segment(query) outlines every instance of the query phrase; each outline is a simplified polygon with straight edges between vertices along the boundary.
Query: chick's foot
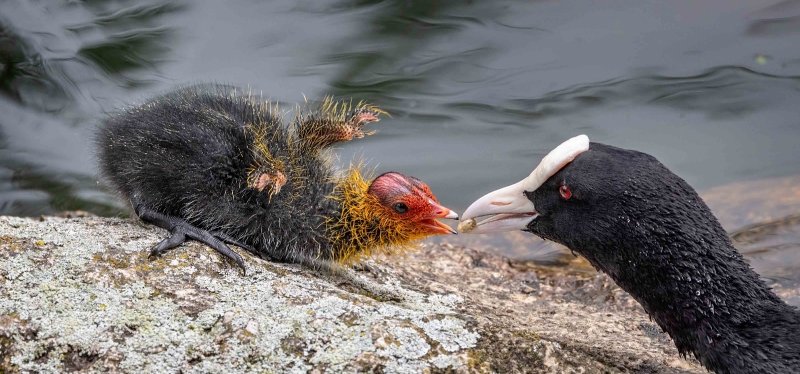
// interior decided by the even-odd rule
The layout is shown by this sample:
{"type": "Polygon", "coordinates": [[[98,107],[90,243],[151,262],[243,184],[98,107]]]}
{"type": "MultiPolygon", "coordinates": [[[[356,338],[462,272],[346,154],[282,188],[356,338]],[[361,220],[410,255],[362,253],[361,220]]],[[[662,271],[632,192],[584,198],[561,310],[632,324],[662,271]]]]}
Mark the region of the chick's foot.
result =
{"type": "Polygon", "coordinates": [[[237,253],[232,250],[225,242],[236,245],[248,250],[252,250],[252,247],[244,244],[224,234],[217,233],[216,236],[207,231],[194,226],[180,218],[167,215],[158,212],[138,204],[135,209],[137,214],[142,221],[156,225],[170,231],[172,235],[158,243],[151,249],[150,256],[155,257],[167,250],[175,247],[185,242],[187,238],[199,241],[208,245],[224,256],[232,260],[246,273],[243,258],[237,253]]]}

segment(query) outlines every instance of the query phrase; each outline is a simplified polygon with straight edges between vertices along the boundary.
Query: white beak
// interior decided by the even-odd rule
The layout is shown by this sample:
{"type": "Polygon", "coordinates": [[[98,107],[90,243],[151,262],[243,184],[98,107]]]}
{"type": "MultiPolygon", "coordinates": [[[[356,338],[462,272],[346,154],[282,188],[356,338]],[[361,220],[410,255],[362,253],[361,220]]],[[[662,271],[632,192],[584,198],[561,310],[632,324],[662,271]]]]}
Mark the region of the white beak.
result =
{"type": "Polygon", "coordinates": [[[459,225],[459,232],[474,234],[518,230],[525,229],[528,224],[538,216],[533,202],[526,197],[525,191],[533,192],[543,184],[553,175],[570,162],[578,155],[589,149],[589,138],[585,135],[580,135],[566,141],[554,149],[543,158],[541,162],[528,177],[517,183],[497,190],[487,194],[474,202],[462,215],[462,221],[459,225]],[[480,222],[475,219],[485,216],[493,216],[480,222]]]}

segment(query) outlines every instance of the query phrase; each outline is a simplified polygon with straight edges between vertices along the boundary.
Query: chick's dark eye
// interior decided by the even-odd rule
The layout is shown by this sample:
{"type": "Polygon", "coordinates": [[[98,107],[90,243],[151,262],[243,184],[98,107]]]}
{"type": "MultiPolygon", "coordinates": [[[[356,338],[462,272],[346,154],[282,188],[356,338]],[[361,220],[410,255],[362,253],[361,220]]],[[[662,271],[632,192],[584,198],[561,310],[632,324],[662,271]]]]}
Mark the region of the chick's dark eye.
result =
{"type": "Polygon", "coordinates": [[[572,195],[572,194],[569,188],[565,185],[561,185],[559,189],[559,192],[562,198],[565,200],[569,199],[572,195]]]}
{"type": "Polygon", "coordinates": [[[398,202],[393,205],[393,210],[398,213],[401,214],[408,212],[408,207],[405,203],[399,202],[398,202]]]}

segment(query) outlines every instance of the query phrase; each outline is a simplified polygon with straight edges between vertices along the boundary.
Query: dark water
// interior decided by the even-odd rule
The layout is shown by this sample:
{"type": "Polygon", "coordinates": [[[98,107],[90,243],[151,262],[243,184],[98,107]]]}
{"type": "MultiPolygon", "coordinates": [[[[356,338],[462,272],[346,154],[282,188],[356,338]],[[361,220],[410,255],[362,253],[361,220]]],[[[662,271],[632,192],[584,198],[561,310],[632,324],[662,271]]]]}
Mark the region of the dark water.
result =
{"type": "Polygon", "coordinates": [[[178,84],[211,81],[251,87],[276,101],[294,103],[328,94],[367,100],[387,110],[393,117],[378,123],[379,135],[346,144],[340,153],[342,164],[361,154],[380,171],[397,170],[426,180],[443,203],[459,211],[488,190],[517,181],[529,173],[543,155],[566,138],[585,132],[592,140],[650,152],[700,190],[736,182],[800,174],[800,1],[759,0],[617,1],[601,6],[592,1],[319,1],[104,1],[7,0],[0,2],[0,214],[35,215],[80,209],[104,215],[119,214],[119,206],[95,184],[90,136],[95,121],[102,114],[178,84]]]}

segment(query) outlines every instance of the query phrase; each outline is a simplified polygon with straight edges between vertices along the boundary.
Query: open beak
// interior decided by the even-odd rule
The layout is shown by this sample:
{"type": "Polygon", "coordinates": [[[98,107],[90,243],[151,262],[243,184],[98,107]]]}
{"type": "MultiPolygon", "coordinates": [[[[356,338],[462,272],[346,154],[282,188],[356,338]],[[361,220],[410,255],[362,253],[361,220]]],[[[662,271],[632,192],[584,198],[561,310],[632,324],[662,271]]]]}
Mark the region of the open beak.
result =
{"type": "Polygon", "coordinates": [[[464,219],[459,225],[459,232],[475,234],[519,230],[525,229],[529,223],[538,216],[533,203],[524,194],[525,189],[521,182],[497,190],[485,195],[470,205],[463,215],[464,219]],[[475,219],[488,217],[479,222],[475,219]]]}
{"type": "Polygon", "coordinates": [[[444,207],[437,203],[431,200],[429,203],[433,209],[432,213],[424,217],[419,223],[419,224],[431,233],[439,235],[454,234],[458,234],[458,231],[445,224],[438,221],[439,218],[459,220],[458,214],[448,208],[444,207]]]}
{"type": "Polygon", "coordinates": [[[473,234],[521,230],[525,229],[529,223],[539,216],[532,201],[525,196],[526,191],[535,191],[551,177],[581,153],[589,149],[589,138],[585,135],[579,135],[564,142],[547,154],[529,176],[517,183],[497,190],[487,194],[474,202],[464,213],[458,228],[460,232],[473,234]],[[477,219],[486,217],[483,221],[478,222],[477,219]]]}

